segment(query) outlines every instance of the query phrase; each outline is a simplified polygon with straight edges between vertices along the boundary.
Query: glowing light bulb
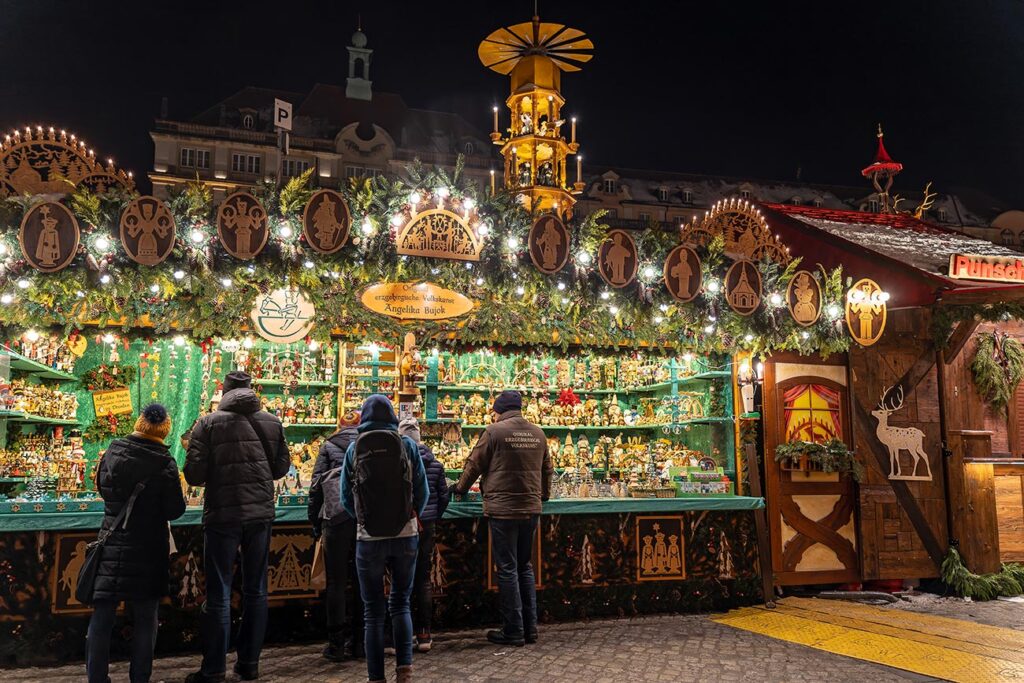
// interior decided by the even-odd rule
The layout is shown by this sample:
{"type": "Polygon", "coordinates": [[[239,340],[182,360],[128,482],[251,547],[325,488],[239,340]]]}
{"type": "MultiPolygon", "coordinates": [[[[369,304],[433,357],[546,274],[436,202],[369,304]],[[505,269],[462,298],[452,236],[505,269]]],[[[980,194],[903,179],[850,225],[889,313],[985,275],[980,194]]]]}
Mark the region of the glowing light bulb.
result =
{"type": "Polygon", "coordinates": [[[568,304],[570,300],[568,297],[564,296],[562,298],[562,303],[564,304],[568,304]]]}
{"type": "Polygon", "coordinates": [[[836,319],[840,316],[841,310],[839,306],[835,304],[830,304],[826,309],[826,313],[831,319],[836,319]]]}
{"type": "Polygon", "coordinates": [[[286,239],[290,239],[293,235],[293,230],[289,224],[286,223],[281,226],[280,231],[280,236],[286,239]]]}
{"type": "Polygon", "coordinates": [[[4,256],[8,254],[8,247],[6,243],[0,242],[0,256],[4,256]]]}
{"type": "Polygon", "coordinates": [[[232,284],[232,282],[230,278],[225,277],[221,279],[221,285],[225,288],[230,288],[232,284]]]}
{"type": "Polygon", "coordinates": [[[17,286],[23,290],[29,288],[31,283],[26,279],[22,278],[17,281],[17,286]]]}
{"type": "Polygon", "coordinates": [[[475,204],[474,200],[470,197],[466,197],[463,201],[463,206],[466,211],[470,211],[474,208],[475,204]]]}
{"type": "Polygon", "coordinates": [[[112,279],[110,275],[108,274],[103,274],[100,278],[100,282],[103,284],[108,284],[110,283],[112,279]]]}
{"type": "Polygon", "coordinates": [[[477,225],[477,231],[480,236],[486,236],[489,232],[490,228],[486,223],[482,222],[477,225]]]}
{"type": "Polygon", "coordinates": [[[577,259],[581,264],[586,265],[591,262],[591,256],[587,251],[580,250],[577,254],[577,259]]]}
{"type": "Polygon", "coordinates": [[[181,270],[175,270],[173,274],[174,279],[179,281],[182,280],[185,276],[185,272],[181,270]]]}
{"type": "Polygon", "coordinates": [[[658,315],[653,318],[654,323],[656,324],[660,324],[662,323],[664,319],[662,316],[658,315]]]}
{"type": "Polygon", "coordinates": [[[521,285],[516,287],[516,293],[521,296],[525,294],[525,290],[523,286],[522,287],[521,285]]]}
{"type": "Polygon", "coordinates": [[[669,306],[666,304],[660,304],[659,306],[659,310],[664,313],[668,311],[669,306]]]}
{"type": "Polygon", "coordinates": [[[172,342],[173,342],[174,346],[180,347],[185,345],[185,339],[182,335],[178,335],[173,338],[172,342]]]}
{"type": "Polygon", "coordinates": [[[316,351],[319,347],[320,346],[318,341],[314,339],[309,342],[308,347],[310,351],[316,351]]]}
{"type": "Polygon", "coordinates": [[[769,298],[769,301],[772,306],[780,306],[783,300],[781,295],[777,293],[772,293],[769,298]]]}
{"type": "Polygon", "coordinates": [[[403,215],[399,213],[395,213],[397,214],[393,214],[390,220],[390,224],[395,227],[401,226],[404,221],[403,215]]]}
{"type": "Polygon", "coordinates": [[[150,291],[155,294],[158,294],[160,291],[160,287],[159,285],[154,283],[150,287],[150,291]]]}
{"type": "Polygon", "coordinates": [[[610,298],[610,294],[607,290],[603,290],[599,295],[602,300],[607,300],[610,298]]]}
{"type": "Polygon", "coordinates": [[[712,324],[708,324],[704,329],[704,331],[708,334],[713,334],[715,330],[715,326],[712,324]]]}
{"type": "Polygon", "coordinates": [[[100,236],[95,241],[95,246],[98,251],[104,252],[108,250],[110,246],[110,242],[106,237],[100,236]]]}
{"type": "Polygon", "coordinates": [[[480,277],[479,276],[476,280],[476,285],[478,286],[482,286],[484,283],[484,278],[480,277]]]}
{"type": "Polygon", "coordinates": [[[754,340],[754,336],[752,334],[748,334],[744,336],[744,341],[748,343],[752,342],[754,340]]]}
{"type": "Polygon", "coordinates": [[[40,333],[38,331],[29,329],[25,334],[25,338],[30,342],[34,342],[38,341],[40,337],[40,333]]]}
{"type": "Polygon", "coordinates": [[[115,344],[116,338],[112,333],[108,333],[103,336],[103,342],[107,344],[115,344]]]}
{"type": "Polygon", "coordinates": [[[801,334],[801,339],[806,340],[810,338],[810,336],[809,332],[805,331],[804,330],[801,334]]]}
{"type": "Polygon", "coordinates": [[[618,314],[620,310],[617,306],[613,305],[609,306],[609,311],[613,316],[618,314]]]}
{"type": "Polygon", "coordinates": [[[414,206],[418,204],[422,200],[422,196],[419,192],[413,191],[409,196],[409,203],[414,206]]]}
{"type": "Polygon", "coordinates": [[[308,260],[304,262],[304,266],[306,269],[310,269],[314,268],[315,265],[313,261],[309,260],[308,260]]]}
{"type": "Polygon", "coordinates": [[[509,249],[514,250],[518,248],[520,244],[520,239],[516,236],[510,236],[507,240],[507,245],[509,249]]]}
{"type": "Polygon", "coordinates": [[[190,238],[193,243],[198,244],[204,241],[205,236],[201,230],[195,229],[190,232],[190,238]]]}
{"type": "Polygon", "coordinates": [[[564,282],[558,282],[557,284],[557,288],[559,291],[563,291],[567,288],[564,282]]]}
{"type": "Polygon", "coordinates": [[[242,346],[247,349],[251,349],[253,347],[254,343],[251,337],[246,337],[243,341],[242,346]]]}
{"type": "Polygon", "coordinates": [[[368,236],[372,234],[374,230],[373,225],[368,216],[363,219],[361,226],[361,230],[363,234],[368,236]]]}
{"type": "Polygon", "coordinates": [[[643,268],[642,273],[642,277],[645,279],[650,280],[654,278],[656,274],[656,272],[653,266],[648,265],[643,268]]]}
{"type": "Polygon", "coordinates": [[[435,189],[434,194],[439,198],[443,200],[449,196],[449,192],[448,188],[444,186],[441,186],[435,189]]]}
{"type": "Polygon", "coordinates": [[[0,301],[3,305],[7,305],[13,302],[14,296],[8,293],[4,293],[3,295],[0,295],[0,301]]]}
{"type": "Polygon", "coordinates": [[[710,279],[707,284],[707,288],[709,292],[716,293],[720,290],[720,283],[715,279],[710,279]]]}

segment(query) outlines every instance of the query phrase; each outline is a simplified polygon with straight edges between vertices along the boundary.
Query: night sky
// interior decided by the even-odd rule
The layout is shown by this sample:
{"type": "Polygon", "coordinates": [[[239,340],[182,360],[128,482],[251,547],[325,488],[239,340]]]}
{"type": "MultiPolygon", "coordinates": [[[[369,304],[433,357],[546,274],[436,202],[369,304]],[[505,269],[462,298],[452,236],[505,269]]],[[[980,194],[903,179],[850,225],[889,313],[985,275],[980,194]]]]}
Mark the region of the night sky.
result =
{"type": "MultiPolygon", "coordinates": [[[[858,171],[873,159],[875,122],[884,122],[888,151],[906,167],[895,189],[915,190],[931,179],[940,192],[960,186],[979,188],[1024,209],[1024,140],[1020,125],[1024,99],[1024,3],[1018,1],[702,3],[690,2],[589,2],[540,2],[541,19],[581,28],[595,41],[595,57],[581,72],[563,77],[566,112],[580,116],[579,136],[587,163],[791,180],[800,168],[804,181],[866,185],[858,171]]],[[[0,0],[0,128],[50,123],[76,132],[104,155],[142,176],[152,165],[152,146],[148,133],[163,96],[169,97],[171,118],[188,118],[247,84],[302,91],[319,82],[343,84],[347,66],[346,46],[360,12],[374,57],[371,74],[375,89],[400,93],[410,105],[458,111],[488,133],[491,106],[507,96],[507,79],[482,67],[475,54],[478,43],[495,28],[531,19],[533,2],[280,2],[0,0]]]]}

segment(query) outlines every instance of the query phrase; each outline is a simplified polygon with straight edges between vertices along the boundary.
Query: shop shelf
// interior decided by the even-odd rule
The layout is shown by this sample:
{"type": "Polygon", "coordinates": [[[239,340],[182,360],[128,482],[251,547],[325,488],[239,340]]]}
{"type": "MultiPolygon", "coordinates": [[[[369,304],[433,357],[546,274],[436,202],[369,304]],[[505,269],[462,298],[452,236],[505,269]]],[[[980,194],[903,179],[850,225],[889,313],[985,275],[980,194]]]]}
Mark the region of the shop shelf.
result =
{"type": "Polygon", "coordinates": [[[332,429],[338,426],[334,423],[297,423],[293,424],[288,424],[284,425],[285,430],[292,429],[332,429]]]}
{"type": "MultiPolygon", "coordinates": [[[[296,384],[299,389],[310,387],[337,387],[337,382],[321,381],[303,381],[299,380],[296,384]]],[[[258,379],[253,379],[252,384],[261,386],[276,387],[281,387],[290,385],[293,383],[282,380],[258,379]]]]}
{"type": "Polygon", "coordinates": [[[36,375],[42,379],[48,379],[60,381],[78,381],[77,377],[71,374],[59,371],[37,362],[8,349],[4,348],[0,353],[2,353],[10,356],[10,365],[11,369],[36,375]]]}
{"type": "Polygon", "coordinates": [[[0,411],[0,420],[5,419],[14,422],[19,422],[33,424],[58,425],[77,426],[81,424],[76,420],[67,420],[44,417],[17,411],[0,411]]]}
{"type": "MultiPolygon", "coordinates": [[[[625,395],[655,391],[672,387],[672,382],[662,382],[656,384],[637,387],[605,389],[580,389],[573,387],[573,392],[577,395],[607,395],[616,394],[625,395]]],[[[486,392],[496,392],[495,387],[490,385],[470,384],[443,384],[435,385],[421,382],[415,385],[420,388],[427,388],[436,387],[439,391],[455,393],[486,392]]],[[[553,395],[559,394],[561,389],[554,387],[541,388],[533,387],[520,387],[508,386],[501,389],[513,389],[528,394],[540,391],[545,391],[553,395]]]]}
{"type": "Polygon", "coordinates": [[[683,384],[701,381],[707,381],[715,379],[730,378],[732,377],[732,372],[727,370],[720,371],[710,371],[684,377],[681,377],[678,381],[678,383],[683,384]]]}
{"type": "Polygon", "coordinates": [[[673,424],[672,426],[678,425],[683,426],[697,424],[716,424],[733,423],[733,417],[721,417],[711,416],[709,417],[702,417],[683,420],[673,424]]]}
{"type": "MultiPolygon", "coordinates": [[[[569,426],[537,425],[545,432],[562,432],[571,431],[604,432],[639,431],[659,429],[673,425],[662,423],[660,424],[637,425],[631,426],[599,426],[595,425],[569,426]]],[[[469,430],[480,430],[484,429],[489,425],[462,424],[462,428],[469,430]]],[[[728,421],[729,418],[722,418],[728,421]]],[[[684,421],[678,424],[685,424],[684,421]]]]}
{"type": "Polygon", "coordinates": [[[761,418],[760,412],[752,412],[750,413],[744,413],[739,416],[740,419],[756,420],[761,418]]]}

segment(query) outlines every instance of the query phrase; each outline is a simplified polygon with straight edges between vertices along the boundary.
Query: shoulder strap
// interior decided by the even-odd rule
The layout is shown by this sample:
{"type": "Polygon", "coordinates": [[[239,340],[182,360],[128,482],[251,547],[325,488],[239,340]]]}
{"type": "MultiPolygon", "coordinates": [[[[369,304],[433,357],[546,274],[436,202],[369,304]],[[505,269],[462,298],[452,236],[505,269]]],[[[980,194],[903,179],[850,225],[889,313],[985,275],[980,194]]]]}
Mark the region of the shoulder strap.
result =
{"type": "Polygon", "coordinates": [[[245,417],[255,432],[263,448],[266,459],[270,462],[273,458],[268,445],[262,433],[258,428],[252,414],[247,414],[245,417]]]}
{"type": "Polygon", "coordinates": [[[138,497],[146,485],[148,480],[144,480],[137,483],[132,493],[120,510],[109,529],[102,530],[98,535],[97,542],[101,545],[105,544],[110,534],[120,525],[124,528],[126,528],[134,505],[138,497]]]}

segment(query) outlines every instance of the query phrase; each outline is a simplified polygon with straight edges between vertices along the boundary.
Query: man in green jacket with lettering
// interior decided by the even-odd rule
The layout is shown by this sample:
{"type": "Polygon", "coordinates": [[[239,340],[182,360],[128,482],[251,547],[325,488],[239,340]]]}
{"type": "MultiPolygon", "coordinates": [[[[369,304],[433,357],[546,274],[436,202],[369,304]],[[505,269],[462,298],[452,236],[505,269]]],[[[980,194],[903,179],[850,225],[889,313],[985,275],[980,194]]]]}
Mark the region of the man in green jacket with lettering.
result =
{"type": "Polygon", "coordinates": [[[531,560],[534,539],[543,502],[549,498],[553,469],[544,432],[521,416],[522,398],[519,392],[508,390],[497,396],[492,409],[494,421],[484,431],[466,462],[462,476],[454,489],[456,493],[465,494],[479,476],[484,500],[484,513],[489,523],[493,553],[497,569],[502,629],[488,631],[487,639],[496,644],[520,646],[537,641],[537,615],[535,578],[531,560]]]}

